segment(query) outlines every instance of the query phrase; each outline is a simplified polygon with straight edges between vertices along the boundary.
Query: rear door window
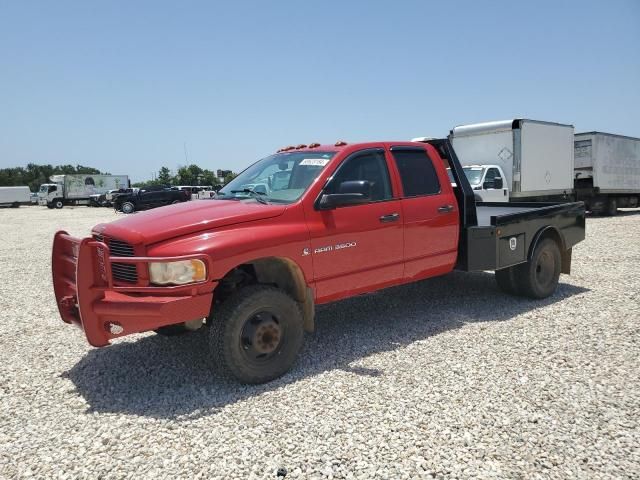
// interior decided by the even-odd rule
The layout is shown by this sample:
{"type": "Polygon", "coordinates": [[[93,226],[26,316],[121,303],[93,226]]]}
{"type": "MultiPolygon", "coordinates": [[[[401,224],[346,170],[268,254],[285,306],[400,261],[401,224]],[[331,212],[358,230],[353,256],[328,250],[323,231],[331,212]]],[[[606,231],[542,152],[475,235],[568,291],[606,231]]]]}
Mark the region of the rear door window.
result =
{"type": "Polygon", "coordinates": [[[410,197],[436,194],[440,192],[440,183],[434,166],[426,151],[418,148],[392,147],[391,152],[399,171],[403,187],[404,197],[410,197]]]}

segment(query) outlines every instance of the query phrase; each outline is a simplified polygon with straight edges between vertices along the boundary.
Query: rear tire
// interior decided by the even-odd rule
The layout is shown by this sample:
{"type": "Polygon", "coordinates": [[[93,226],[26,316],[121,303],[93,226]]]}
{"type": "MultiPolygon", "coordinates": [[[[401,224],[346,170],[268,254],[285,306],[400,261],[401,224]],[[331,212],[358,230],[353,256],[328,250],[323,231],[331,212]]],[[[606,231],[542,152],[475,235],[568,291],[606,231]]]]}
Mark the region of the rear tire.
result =
{"type": "Polygon", "coordinates": [[[501,290],[506,293],[512,295],[520,295],[520,291],[516,275],[515,267],[510,267],[503,269],[495,271],[495,278],[498,285],[501,290]]]}
{"type": "Polygon", "coordinates": [[[135,205],[131,202],[126,201],[128,202],[124,202],[121,206],[121,211],[126,214],[131,214],[135,212],[135,205]]]}
{"type": "Polygon", "coordinates": [[[561,267],[561,253],[558,244],[552,238],[543,238],[537,245],[532,256],[531,260],[524,264],[518,265],[514,273],[518,284],[520,293],[525,296],[535,299],[543,299],[553,294],[557,288],[561,267]]]}
{"type": "Polygon", "coordinates": [[[252,384],[264,383],[281,376],[291,368],[302,346],[304,337],[302,312],[298,303],[284,292],[274,287],[262,285],[253,285],[241,289],[218,306],[214,306],[210,324],[209,341],[212,356],[216,365],[225,376],[231,376],[243,383],[252,384]]]}
{"type": "Polygon", "coordinates": [[[615,198],[610,198],[607,203],[606,212],[608,216],[613,216],[617,215],[617,202],[615,198]]]}

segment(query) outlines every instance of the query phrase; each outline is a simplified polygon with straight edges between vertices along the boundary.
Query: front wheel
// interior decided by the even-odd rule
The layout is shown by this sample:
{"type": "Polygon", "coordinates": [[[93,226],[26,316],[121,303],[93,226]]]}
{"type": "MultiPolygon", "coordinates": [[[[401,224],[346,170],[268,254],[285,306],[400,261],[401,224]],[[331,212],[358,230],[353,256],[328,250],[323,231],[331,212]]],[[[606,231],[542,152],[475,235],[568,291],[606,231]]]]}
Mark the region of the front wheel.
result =
{"type": "Polygon", "coordinates": [[[121,206],[121,208],[122,212],[126,214],[130,214],[134,212],[135,210],[135,205],[131,202],[124,202],[121,206]]]}
{"type": "Polygon", "coordinates": [[[54,200],[53,204],[56,209],[62,209],[64,205],[63,201],[60,199],[56,199],[58,200],[54,200]]]}
{"type": "Polygon", "coordinates": [[[519,287],[520,292],[524,295],[536,299],[540,299],[545,298],[553,294],[557,287],[561,268],[561,253],[557,242],[550,238],[544,238],[537,245],[530,261],[515,267],[515,274],[519,287]]]}
{"type": "Polygon", "coordinates": [[[209,335],[209,343],[214,361],[223,374],[232,376],[243,383],[254,384],[265,383],[282,375],[291,368],[303,344],[303,319],[299,304],[282,290],[269,286],[255,285],[241,289],[219,306],[214,306],[209,335]]]}

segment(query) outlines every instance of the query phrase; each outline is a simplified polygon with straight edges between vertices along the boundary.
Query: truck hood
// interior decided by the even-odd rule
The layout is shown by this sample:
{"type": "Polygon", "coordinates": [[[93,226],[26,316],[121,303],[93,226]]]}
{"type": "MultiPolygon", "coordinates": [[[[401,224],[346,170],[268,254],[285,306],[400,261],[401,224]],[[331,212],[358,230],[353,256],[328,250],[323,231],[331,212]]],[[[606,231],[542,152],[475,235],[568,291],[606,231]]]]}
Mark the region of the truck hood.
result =
{"type": "Polygon", "coordinates": [[[142,244],[149,245],[172,238],[214,229],[231,225],[265,219],[280,216],[285,210],[287,206],[232,200],[195,200],[167,206],[126,216],[126,217],[107,224],[100,224],[93,228],[93,232],[113,237],[135,244],[142,244]]]}

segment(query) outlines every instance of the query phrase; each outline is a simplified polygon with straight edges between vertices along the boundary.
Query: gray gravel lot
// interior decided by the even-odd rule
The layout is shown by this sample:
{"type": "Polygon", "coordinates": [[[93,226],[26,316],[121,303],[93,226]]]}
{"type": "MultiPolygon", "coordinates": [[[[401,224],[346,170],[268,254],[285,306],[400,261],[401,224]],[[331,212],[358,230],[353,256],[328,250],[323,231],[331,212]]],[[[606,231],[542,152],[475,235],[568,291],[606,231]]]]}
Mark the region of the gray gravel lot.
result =
{"type": "Polygon", "coordinates": [[[59,321],[50,280],[50,250],[53,233],[60,228],[84,236],[95,223],[118,218],[110,209],[68,208],[57,211],[35,206],[0,211],[0,478],[275,478],[278,468],[287,468],[287,478],[640,478],[640,210],[629,210],[614,218],[588,218],[587,239],[574,250],[573,276],[564,276],[554,297],[538,302],[508,297],[498,291],[492,274],[454,274],[345,301],[318,309],[317,332],[308,336],[300,359],[293,371],[275,382],[253,388],[222,380],[206,361],[203,332],[170,339],[151,334],[129,336],[102,350],[89,347],[80,331],[59,321]]]}

